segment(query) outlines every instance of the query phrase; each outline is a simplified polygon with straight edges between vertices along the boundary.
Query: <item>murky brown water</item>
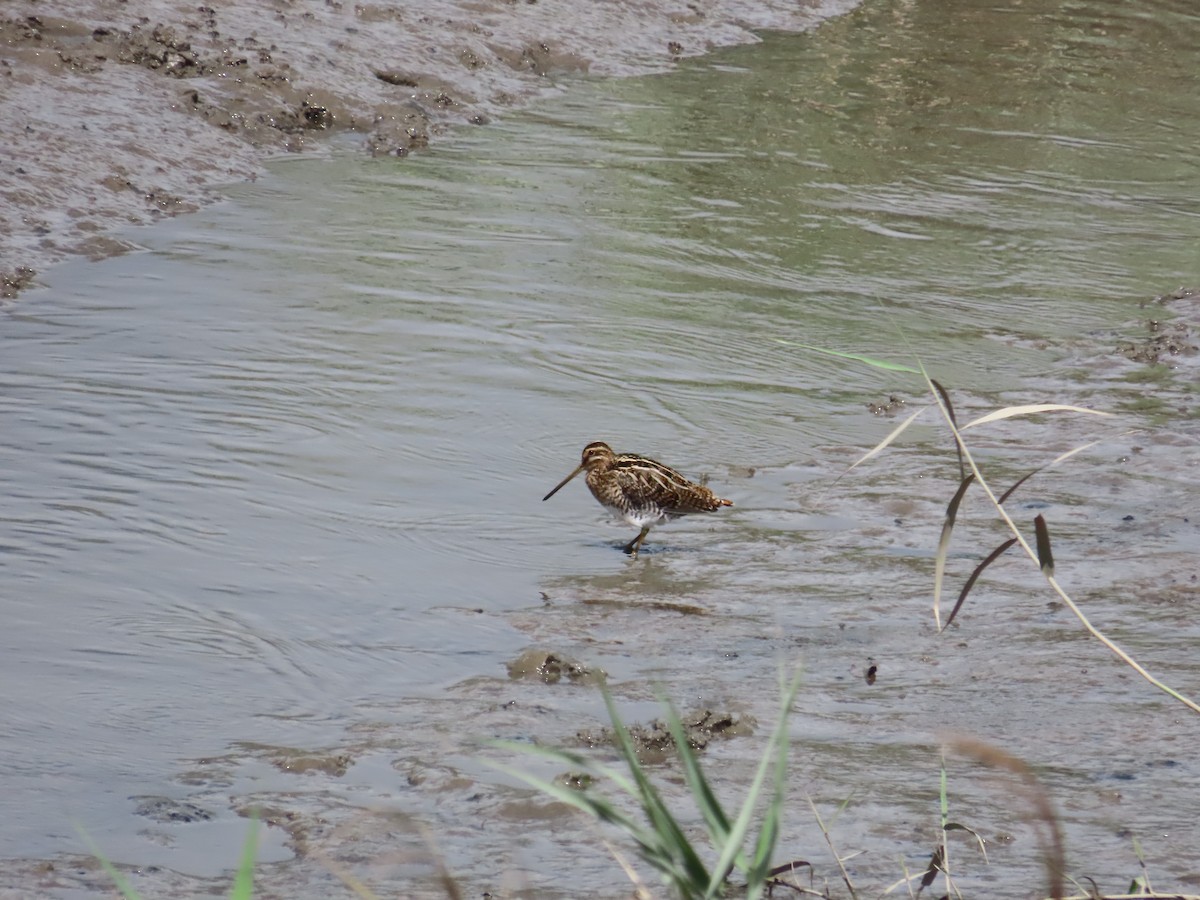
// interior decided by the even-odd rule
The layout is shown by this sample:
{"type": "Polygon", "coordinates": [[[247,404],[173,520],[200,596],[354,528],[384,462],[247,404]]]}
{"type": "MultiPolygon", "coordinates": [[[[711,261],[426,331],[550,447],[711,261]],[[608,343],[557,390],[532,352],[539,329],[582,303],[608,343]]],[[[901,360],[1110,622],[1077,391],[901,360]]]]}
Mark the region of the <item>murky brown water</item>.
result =
{"type": "MultiPolygon", "coordinates": [[[[1112,660],[1015,555],[990,570],[950,635],[936,636],[930,609],[932,555],[956,468],[931,415],[878,461],[834,480],[897,422],[867,411],[893,394],[921,402],[917,381],[803,350],[810,345],[910,363],[915,352],[953,391],[964,418],[1002,404],[1057,400],[1121,412],[1116,420],[1056,418],[979,429],[979,459],[1001,484],[1089,439],[1103,443],[1029,482],[1009,504],[1022,524],[1043,513],[1055,538],[1058,578],[1100,626],[1180,691],[1199,696],[1195,358],[1151,369],[1115,352],[1153,314],[1137,301],[1197,279],[1200,260],[1195,92],[1179,70],[1200,29],[1185,3],[1030,4],[871,4],[816,31],[706,58],[667,78],[575,84],[559,101],[406,161],[290,160],[222,207],[145,234],[146,254],[62,269],[6,311],[0,329],[4,604],[0,843],[12,896],[94,894],[107,877],[79,863],[78,822],[114,860],[139,866],[148,894],[190,894],[235,861],[249,807],[268,808],[262,875],[270,896],[350,896],[330,872],[347,869],[386,896],[438,896],[418,822],[469,895],[626,896],[624,877],[589,829],[480,762],[480,738],[562,743],[603,723],[603,704],[590,686],[509,679],[505,665],[537,646],[607,671],[629,720],[654,718],[659,687],[686,709],[715,708],[759,721],[757,734],[713,743],[704,757],[731,800],[747,785],[774,713],[778,668],[802,665],[806,680],[793,722],[792,803],[778,857],[810,859],[835,887],[837,874],[803,797],[813,795],[859,888],[870,895],[925,865],[938,833],[938,734],[977,735],[1032,764],[1063,816],[1071,873],[1115,892],[1137,874],[1136,838],[1158,887],[1196,886],[1197,718],[1112,660]],[[717,486],[736,508],[655,531],[636,562],[617,552],[631,530],[608,522],[579,483],[540,503],[592,438],[653,455],[717,486]],[[160,798],[195,804],[208,821],[173,822],[160,798]]],[[[963,840],[953,861],[967,896],[1036,896],[1039,843],[1005,779],[957,759],[949,768],[951,816],[989,838],[989,865],[963,840]]],[[[977,496],[966,504],[947,579],[952,593],[1001,534],[977,496]]]]}

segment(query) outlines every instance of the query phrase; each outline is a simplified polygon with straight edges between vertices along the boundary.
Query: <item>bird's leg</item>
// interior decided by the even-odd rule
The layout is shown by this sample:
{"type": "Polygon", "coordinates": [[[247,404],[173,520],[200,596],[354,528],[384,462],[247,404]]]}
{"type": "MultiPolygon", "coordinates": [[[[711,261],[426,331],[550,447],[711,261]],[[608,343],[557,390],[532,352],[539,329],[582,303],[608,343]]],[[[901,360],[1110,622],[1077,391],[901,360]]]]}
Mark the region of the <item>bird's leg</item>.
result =
{"type": "Polygon", "coordinates": [[[648,525],[641,529],[640,533],[623,548],[623,552],[636,558],[640,546],[650,530],[650,526],[648,525]]]}

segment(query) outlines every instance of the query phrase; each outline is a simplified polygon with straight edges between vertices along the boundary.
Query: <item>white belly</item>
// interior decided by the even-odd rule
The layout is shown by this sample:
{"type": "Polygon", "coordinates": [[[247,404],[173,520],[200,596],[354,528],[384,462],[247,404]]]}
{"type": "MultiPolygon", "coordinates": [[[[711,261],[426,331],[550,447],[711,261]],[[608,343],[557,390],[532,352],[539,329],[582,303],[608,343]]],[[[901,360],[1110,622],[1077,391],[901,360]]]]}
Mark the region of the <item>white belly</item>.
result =
{"type": "Polygon", "coordinates": [[[618,518],[639,529],[659,523],[667,520],[667,515],[661,510],[656,508],[646,509],[637,509],[625,511],[609,507],[610,511],[618,518]]]}

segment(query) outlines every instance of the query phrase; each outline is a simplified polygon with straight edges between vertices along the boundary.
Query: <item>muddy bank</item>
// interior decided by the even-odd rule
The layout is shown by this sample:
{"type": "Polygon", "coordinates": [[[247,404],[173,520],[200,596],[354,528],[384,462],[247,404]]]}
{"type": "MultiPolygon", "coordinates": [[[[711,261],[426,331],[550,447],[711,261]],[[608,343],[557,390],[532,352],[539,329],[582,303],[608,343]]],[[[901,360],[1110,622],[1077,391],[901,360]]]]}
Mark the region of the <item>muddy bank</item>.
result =
{"type": "Polygon", "coordinates": [[[0,23],[0,108],[8,125],[0,135],[0,287],[8,297],[31,283],[35,272],[70,255],[104,257],[134,246],[112,230],[199,208],[216,185],[253,178],[271,155],[318,150],[330,133],[353,132],[366,153],[405,155],[456,125],[480,125],[559,86],[563,77],[583,73],[617,76],[666,70],[682,57],[755,38],[753,28],[803,29],[854,4],[849,0],[802,3],[732,0],[702,5],[675,0],[598,4],[582,0],[552,4],[530,0],[437,0],[414,7],[382,3],[198,3],[179,0],[21,0],[6,4],[0,23]]]}

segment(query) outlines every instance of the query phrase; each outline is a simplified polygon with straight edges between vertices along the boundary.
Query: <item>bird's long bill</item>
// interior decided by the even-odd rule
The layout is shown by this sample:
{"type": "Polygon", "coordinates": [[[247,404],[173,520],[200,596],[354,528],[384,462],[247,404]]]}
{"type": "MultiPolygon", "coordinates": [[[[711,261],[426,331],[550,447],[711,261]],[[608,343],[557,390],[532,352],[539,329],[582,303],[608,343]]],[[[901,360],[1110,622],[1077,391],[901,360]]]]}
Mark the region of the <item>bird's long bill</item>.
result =
{"type": "Polygon", "coordinates": [[[577,475],[584,470],[585,467],[581,465],[574,470],[548,493],[543,499],[543,502],[549,499],[558,491],[577,475]]]}

